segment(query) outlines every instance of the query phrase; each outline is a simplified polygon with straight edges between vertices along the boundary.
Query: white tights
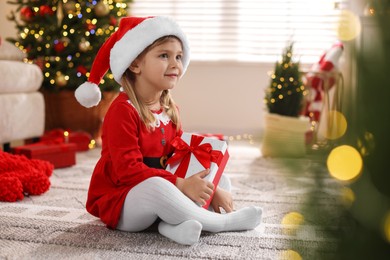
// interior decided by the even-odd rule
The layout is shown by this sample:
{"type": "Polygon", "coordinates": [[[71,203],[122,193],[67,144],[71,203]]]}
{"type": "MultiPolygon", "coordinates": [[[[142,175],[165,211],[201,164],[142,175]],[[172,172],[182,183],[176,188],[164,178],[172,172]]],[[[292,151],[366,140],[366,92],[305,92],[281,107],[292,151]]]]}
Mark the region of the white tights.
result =
{"type": "MultiPolygon", "coordinates": [[[[170,182],[160,177],[151,177],[132,188],[127,195],[123,206],[121,216],[117,228],[118,230],[134,232],[141,231],[149,227],[156,221],[158,217],[162,220],[159,224],[159,233],[181,244],[191,245],[198,242],[202,230],[211,232],[232,231],[246,230],[253,229],[260,224],[262,212],[261,208],[252,206],[243,208],[237,211],[225,214],[221,214],[209,211],[200,207],[185,195],[174,185],[170,182]]],[[[230,190],[230,180],[221,178],[220,187],[225,186],[225,189],[230,190]]]]}

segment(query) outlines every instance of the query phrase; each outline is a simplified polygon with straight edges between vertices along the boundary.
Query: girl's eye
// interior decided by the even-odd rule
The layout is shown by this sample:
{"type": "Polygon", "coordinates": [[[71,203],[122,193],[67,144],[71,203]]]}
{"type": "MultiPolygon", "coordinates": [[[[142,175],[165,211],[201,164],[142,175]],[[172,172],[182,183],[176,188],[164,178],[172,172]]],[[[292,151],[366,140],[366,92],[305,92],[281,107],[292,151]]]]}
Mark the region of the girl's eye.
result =
{"type": "Polygon", "coordinates": [[[182,60],[182,55],[177,55],[176,58],[178,60],[182,60]]]}
{"type": "Polygon", "coordinates": [[[164,53],[166,54],[161,54],[160,57],[163,58],[168,58],[168,54],[164,53]]]}

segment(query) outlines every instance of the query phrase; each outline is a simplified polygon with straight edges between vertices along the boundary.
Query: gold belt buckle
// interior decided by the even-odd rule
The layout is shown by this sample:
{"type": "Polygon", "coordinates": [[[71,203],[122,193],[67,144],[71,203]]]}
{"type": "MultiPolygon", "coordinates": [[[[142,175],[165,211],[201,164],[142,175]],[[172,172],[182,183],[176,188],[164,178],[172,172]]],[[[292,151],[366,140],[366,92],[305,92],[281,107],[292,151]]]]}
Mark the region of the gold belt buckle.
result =
{"type": "Polygon", "coordinates": [[[167,163],[168,156],[165,155],[161,157],[160,160],[160,164],[165,170],[166,166],[166,161],[167,163]]]}

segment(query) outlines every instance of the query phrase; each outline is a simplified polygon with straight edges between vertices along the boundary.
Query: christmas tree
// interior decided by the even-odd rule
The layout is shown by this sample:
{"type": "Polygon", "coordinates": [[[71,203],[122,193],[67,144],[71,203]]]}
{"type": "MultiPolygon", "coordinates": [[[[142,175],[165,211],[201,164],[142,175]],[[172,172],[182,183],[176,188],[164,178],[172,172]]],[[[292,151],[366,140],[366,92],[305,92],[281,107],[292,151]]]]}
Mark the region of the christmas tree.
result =
{"type": "MultiPolygon", "coordinates": [[[[116,29],[120,18],[127,15],[128,4],[131,0],[38,0],[16,0],[7,3],[17,5],[17,9],[11,12],[9,19],[16,23],[18,37],[7,39],[27,54],[26,62],[37,64],[42,69],[44,77],[42,88],[53,91],[64,90],[74,90],[81,84],[86,81],[95,56],[100,47],[105,41],[116,29]]],[[[119,88],[111,73],[107,73],[100,84],[101,90],[114,90],[119,88]]]]}
{"type": "Polygon", "coordinates": [[[320,232],[328,237],[314,247],[310,247],[298,240],[292,242],[292,252],[297,253],[293,259],[334,259],[338,260],[373,259],[389,259],[390,253],[390,191],[389,187],[390,179],[388,159],[388,153],[390,145],[390,122],[383,119],[388,118],[390,89],[384,86],[388,85],[390,61],[390,18],[385,10],[390,10],[390,1],[370,1],[370,7],[375,15],[361,18],[352,12],[348,11],[341,16],[339,28],[349,36],[354,34],[360,42],[371,42],[366,46],[357,48],[355,54],[356,75],[351,75],[351,82],[354,77],[358,78],[350,87],[356,90],[356,101],[351,104],[350,111],[345,115],[348,126],[345,136],[339,139],[340,145],[333,148],[330,152],[318,153],[313,157],[319,164],[326,165],[329,172],[339,183],[342,191],[334,201],[339,201],[341,207],[330,207],[320,203],[317,197],[330,192],[330,182],[323,177],[320,171],[314,173],[316,188],[307,192],[305,205],[300,211],[310,225],[315,220],[323,225],[320,232]],[[350,17],[363,22],[361,35],[356,33],[355,24],[350,17]],[[377,57],[373,63],[371,57],[377,57]],[[325,252],[334,251],[332,255],[325,252]],[[312,256],[305,258],[303,254],[312,256]]]}
{"type": "Polygon", "coordinates": [[[301,75],[299,71],[299,62],[293,62],[293,42],[290,42],[283,52],[282,61],[275,63],[275,69],[271,77],[270,85],[266,93],[265,102],[270,113],[274,113],[286,116],[297,117],[299,116],[302,108],[303,97],[306,93],[305,88],[302,82],[301,75]]]}

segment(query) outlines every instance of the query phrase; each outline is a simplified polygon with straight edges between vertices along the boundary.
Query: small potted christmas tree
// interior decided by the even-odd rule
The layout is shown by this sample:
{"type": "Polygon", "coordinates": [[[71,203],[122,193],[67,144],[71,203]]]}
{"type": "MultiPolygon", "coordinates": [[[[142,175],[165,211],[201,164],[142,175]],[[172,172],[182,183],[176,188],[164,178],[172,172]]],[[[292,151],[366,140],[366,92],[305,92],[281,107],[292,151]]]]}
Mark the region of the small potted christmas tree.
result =
{"type": "Polygon", "coordinates": [[[264,122],[265,127],[262,145],[262,152],[263,156],[280,156],[293,157],[302,156],[306,153],[305,140],[305,133],[309,130],[310,126],[309,119],[300,116],[303,105],[304,97],[307,92],[304,85],[303,85],[299,62],[293,60],[293,42],[290,42],[284,50],[281,61],[276,63],[274,71],[271,75],[270,86],[266,89],[265,102],[268,112],[269,113],[265,113],[264,122]]]}

